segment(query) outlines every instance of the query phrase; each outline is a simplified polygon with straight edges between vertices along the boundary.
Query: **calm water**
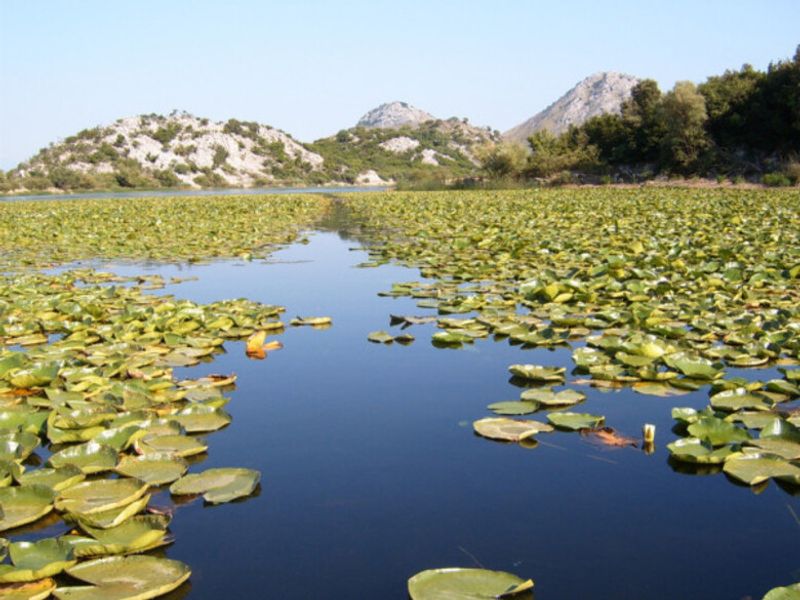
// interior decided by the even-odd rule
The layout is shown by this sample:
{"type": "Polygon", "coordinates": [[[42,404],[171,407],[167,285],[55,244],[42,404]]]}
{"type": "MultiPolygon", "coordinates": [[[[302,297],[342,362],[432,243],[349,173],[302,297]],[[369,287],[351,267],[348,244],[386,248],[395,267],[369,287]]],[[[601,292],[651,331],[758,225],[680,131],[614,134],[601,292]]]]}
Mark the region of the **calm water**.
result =
{"type": "MultiPolygon", "coordinates": [[[[800,580],[798,501],[772,482],[759,496],[721,475],[680,474],[670,466],[665,445],[674,439],[670,411],[673,406],[706,406],[706,391],[673,400],[644,396],[628,391],[605,393],[585,387],[590,398],[577,410],[607,415],[607,423],[635,437],[645,421],[657,424],[656,453],[598,447],[575,433],[542,434],[536,449],[492,442],[473,435],[470,422],[488,415],[487,403],[516,398],[520,390],[508,381],[507,365],[517,362],[572,366],[569,351],[526,350],[486,339],[460,350],[435,349],[430,343],[432,325],[410,327],[418,340],[409,346],[379,346],[366,341],[369,331],[388,328],[388,314],[426,314],[413,300],[377,297],[395,281],[419,280],[418,272],[394,266],[366,269],[352,268],[367,258],[356,242],[331,231],[313,233],[309,245],[295,245],[273,254],[273,264],[229,262],[195,266],[104,265],[122,274],[159,272],[167,276],[197,276],[200,280],[169,287],[164,291],[203,302],[239,296],[287,306],[287,315],[332,315],[332,329],[289,328],[279,337],[286,347],[262,361],[246,360],[242,343],[226,343],[227,352],[213,362],[176,373],[196,377],[209,372],[237,372],[239,379],[228,408],[234,418],[230,427],[210,435],[210,454],[195,469],[216,466],[246,466],[263,472],[260,495],[230,504],[208,508],[200,500],[178,507],[171,528],[177,540],[165,553],[190,564],[192,580],[169,598],[404,599],[407,578],[425,568],[481,565],[535,579],[537,599],[759,599],[770,587],[800,580]]],[[[161,492],[155,503],[169,505],[169,495],[161,492]]],[[[770,377],[772,372],[754,371],[749,376],[770,377]]]]}

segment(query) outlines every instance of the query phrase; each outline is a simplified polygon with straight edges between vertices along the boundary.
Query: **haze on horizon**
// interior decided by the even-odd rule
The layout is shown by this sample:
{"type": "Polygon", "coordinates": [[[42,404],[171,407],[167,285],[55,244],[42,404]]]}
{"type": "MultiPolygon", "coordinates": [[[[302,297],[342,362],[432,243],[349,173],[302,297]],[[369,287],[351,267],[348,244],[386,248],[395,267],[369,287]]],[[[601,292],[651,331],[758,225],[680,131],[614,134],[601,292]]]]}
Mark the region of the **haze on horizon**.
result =
{"type": "Polygon", "coordinates": [[[599,71],[615,71],[656,79],[664,91],[683,78],[695,81],[749,63],[762,70],[771,62],[792,56],[797,45],[800,7],[795,0],[775,0],[767,4],[748,0],[693,2],[683,0],[646,6],[627,0],[604,4],[581,0],[566,5],[515,0],[500,3],[484,1],[395,2],[355,0],[334,3],[315,0],[299,3],[247,0],[221,2],[179,0],[168,4],[152,0],[68,3],[55,0],[4,0],[0,5],[0,167],[9,170],[47,144],[86,128],[139,113],[170,113],[174,108],[218,120],[234,118],[257,121],[283,129],[304,142],[353,126],[361,115],[385,101],[404,100],[439,117],[468,117],[472,123],[505,130],[539,112],[584,77],[599,71]]]}

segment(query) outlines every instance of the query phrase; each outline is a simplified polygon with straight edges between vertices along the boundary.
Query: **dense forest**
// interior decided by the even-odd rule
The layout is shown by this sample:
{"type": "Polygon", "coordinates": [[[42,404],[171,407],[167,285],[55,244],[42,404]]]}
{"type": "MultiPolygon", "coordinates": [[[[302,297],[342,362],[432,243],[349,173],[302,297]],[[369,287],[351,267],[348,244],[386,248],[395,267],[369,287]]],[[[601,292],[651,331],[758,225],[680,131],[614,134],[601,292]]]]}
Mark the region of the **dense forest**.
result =
{"type": "Polygon", "coordinates": [[[546,131],[537,132],[528,139],[530,149],[507,143],[488,150],[482,159],[488,177],[497,180],[519,180],[546,179],[552,182],[597,179],[603,181],[641,181],[660,175],[758,181],[771,185],[790,185],[800,183],[800,49],[799,45],[793,59],[772,63],[764,73],[748,65],[709,78],[699,85],[686,81],[677,82],[671,91],[663,93],[654,80],[643,80],[633,89],[631,97],[623,104],[620,113],[597,116],[557,137],[546,131]]]}

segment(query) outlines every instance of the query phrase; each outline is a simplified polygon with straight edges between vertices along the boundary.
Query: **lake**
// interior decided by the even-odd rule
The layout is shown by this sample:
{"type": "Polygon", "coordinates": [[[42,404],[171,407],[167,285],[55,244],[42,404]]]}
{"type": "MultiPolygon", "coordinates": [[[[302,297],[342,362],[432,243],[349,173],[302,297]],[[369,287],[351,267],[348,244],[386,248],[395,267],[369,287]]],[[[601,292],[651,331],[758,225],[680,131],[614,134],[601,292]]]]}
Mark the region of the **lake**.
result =
{"type": "MultiPolygon", "coordinates": [[[[142,273],[197,278],[162,291],[201,302],[238,297],[287,306],[286,321],[296,315],[326,315],[334,318],[331,329],[289,328],[277,337],[286,346],[261,362],[245,358],[244,343],[225,343],[226,353],[207,364],[176,371],[176,377],[235,372],[239,377],[227,409],[234,417],[229,427],[208,436],[209,452],[199,467],[242,466],[262,471],[259,495],[219,506],[204,506],[201,498],[179,506],[170,527],[177,540],[165,553],[192,566],[192,578],[168,598],[406,598],[406,579],[424,569],[451,566],[481,566],[535,579],[536,598],[551,600],[585,598],[672,600],[679,598],[728,599],[760,598],[768,589],[800,578],[798,501],[773,482],[758,494],[718,473],[691,472],[670,462],[666,444],[675,440],[672,406],[705,407],[708,401],[706,389],[677,399],[639,395],[628,389],[608,392],[581,386],[588,397],[580,410],[600,414],[623,434],[639,437],[644,422],[656,424],[656,451],[599,446],[577,433],[540,434],[536,448],[494,442],[474,435],[471,422],[489,415],[486,404],[517,398],[521,389],[508,381],[508,364],[524,362],[573,367],[570,350],[528,350],[489,338],[459,349],[438,349],[429,342],[435,324],[407,328],[418,339],[409,346],[368,343],[368,332],[389,328],[389,315],[432,315],[409,298],[386,298],[375,295],[397,281],[420,280],[418,271],[391,265],[365,269],[353,267],[368,258],[358,239],[351,239],[346,222],[339,220],[309,234],[309,244],[296,243],[274,253],[268,262],[219,261],[201,265],[101,264],[121,275],[142,273]]],[[[729,374],[767,379],[777,372],[729,369],[729,374]]],[[[150,504],[169,506],[174,501],[163,491],[150,504]]]]}

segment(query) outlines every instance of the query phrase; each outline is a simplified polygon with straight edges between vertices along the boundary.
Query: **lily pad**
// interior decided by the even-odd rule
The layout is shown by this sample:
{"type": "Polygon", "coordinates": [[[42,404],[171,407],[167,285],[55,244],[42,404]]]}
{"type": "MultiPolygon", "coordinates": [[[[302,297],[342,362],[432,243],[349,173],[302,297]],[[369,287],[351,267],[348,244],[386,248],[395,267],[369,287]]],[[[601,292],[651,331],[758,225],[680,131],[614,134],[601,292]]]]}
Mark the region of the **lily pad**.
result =
{"type": "Polygon", "coordinates": [[[52,489],[43,485],[31,484],[0,489],[0,506],[3,510],[0,514],[0,531],[14,528],[37,520],[52,511],[55,494],[52,489]]]}
{"type": "Polygon", "coordinates": [[[394,336],[385,331],[375,331],[368,334],[368,338],[367,338],[370,342],[388,344],[394,342],[394,336]]]}
{"type": "Polygon", "coordinates": [[[514,376],[533,381],[546,382],[563,382],[565,377],[566,368],[562,367],[546,367],[528,364],[514,364],[509,367],[509,370],[514,376]]]}
{"type": "Polygon", "coordinates": [[[123,507],[144,496],[148,489],[148,484],[136,479],[126,477],[117,479],[104,479],[82,482],[61,492],[56,500],[56,508],[60,511],[89,515],[123,507]]]}
{"type": "Polygon", "coordinates": [[[497,440],[517,442],[530,438],[539,433],[552,431],[552,426],[538,421],[503,418],[485,418],[474,422],[473,427],[475,432],[484,437],[497,440]]]}
{"type": "Polygon", "coordinates": [[[800,600],[800,583],[796,583],[796,584],[774,588],[767,592],[767,593],[762,600],[800,600]]]}
{"type": "Polygon", "coordinates": [[[59,491],[78,483],[86,478],[86,474],[82,472],[79,468],[71,464],[68,464],[63,467],[57,468],[43,468],[27,472],[21,475],[18,479],[22,485],[31,484],[40,484],[49,487],[55,491],[59,491]]]}
{"type": "Polygon", "coordinates": [[[171,454],[152,453],[139,456],[124,456],[115,469],[117,473],[140,480],[155,486],[173,482],[182,476],[188,468],[186,461],[181,458],[171,454]]]}
{"type": "Polygon", "coordinates": [[[800,468],[785,460],[767,455],[755,454],[738,454],[726,460],[723,469],[726,474],[748,485],[756,485],[771,478],[788,478],[796,480],[800,477],[800,468]]]}
{"type": "Polygon", "coordinates": [[[679,352],[663,356],[662,359],[668,366],[679,371],[687,377],[704,380],[712,380],[724,376],[724,370],[722,365],[701,357],[691,355],[684,352],[679,352]]]}
{"type": "Polygon", "coordinates": [[[719,410],[729,411],[752,410],[761,410],[766,411],[772,408],[772,403],[764,398],[750,393],[743,388],[738,388],[731,390],[726,390],[713,395],[710,400],[711,406],[719,410]]]}
{"type": "Polygon", "coordinates": [[[208,445],[194,437],[183,435],[149,435],[136,442],[136,448],[143,454],[171,454],[183,458],[203,453],[208,449],[208,445]]]}
{"type": "Polygon", "coordinates": [[[144,515],[130,518],[118,526],[111,528],[93,528],[81,522],[81,527],[90,537],[75,535],[62,536],[61,540],[71,545],[77,557],[82,558],[134,553],[138,553],[164,545],[171,540],[166,535],[166,529],[170,519],[160,515],[144,515]]]}
{"type": "Polygon", "coordinates": [[[67,544],[52,538],[31,542],[16,542],[9,545],[9,554],[13,565],[0,565],[0,583],[7,583],[30,582],[56,575],[77,562],[71,547],[67,544]]]}
{"type": "Polygon", "coordinates": [[[590,429],[598,427],[604,423],[606,417],[584,413],[561,412],[549,413],[547,418],[553,425],[559,428],[571,430],[590,429]]]}
{"type": "Polygon", "coordinates": [[[748,441],[751,437],[750,434],[744,429],[722,419],[710,416],[703,416],[688,426],[688,431],[691,435],[716,447],[732,443],[748,441]]]}
{"type": "Polygon", "coordinates": [[[82,526],[86,526],[105,529],[118,526],[144,510],[149,502],[151,496],[149,493],[136,500],[122,507],[90,514],[72,514],[67,516],[80,522],[82,526]]]}
{"type": "Polygon", "coordinates": [[[534,402],[520,401],[503,401],[488,405],[487,408],[496,414],[503,415],[523,415],[532,413],[536,411],[538,407],[538,404],[534,402]]]}
{"type": "Polygon", "coordinates": [[[260,478],[259,472],[251,469],[239,468],[211,468],[200,473],[186,475],[170,486],[170,492],[175,495],[203,494],[203,499],[212,504],[228,502],[252,494],[259,482],[260,478]]]}
{"type": "Polygon", "coordinates": [[[577,404],[585,400],[586,396],[581,392],[569,389],[562,390],[558,392],[554,392],[549,389],[532,389],[523,391],[520,396],[523,401],[534,402],[546,406],[568,406],[577,404]]]}
{"type": "Polygon", "coordinates": [[[531,590],[534,585],[532,580],[524,580],[510,573],[470,568],[443,568],[420,572],[408,580],[408,592],[411,600],[477,600],[491,598],[532,598],[531,590]]]}
{"type": "Polygon", "coordinates": [[[667,445],[667,447],[672,457],[679,461],[683,462],[699,464],[720,464],[724,462],[726,458],[733,454],[734,450],[728,446],[724,446],[716,449],[696,438],[692,437],[679,439],[667,445]]]}
{"type": "Polygon", "coordinates": [[[47,463],[56,468],[63,467],[67,465],[74,465],[86,474],[97,473],[113,469],[117,465],[118,454],[114,449],[94,441],[83,444],[70,446],[50,456],[47,463]]]}
{"type": "Polygon", "coordinates": [[[57,588],[53,594],[60,600],[146,600],[166,594],[177,588],[190,577],[191,572],[188,566],[180,561],[143,555],[111,557],[84,562],[67,569],[68,575],[93,585],[85,586],[66,586],[57,588]]]}

